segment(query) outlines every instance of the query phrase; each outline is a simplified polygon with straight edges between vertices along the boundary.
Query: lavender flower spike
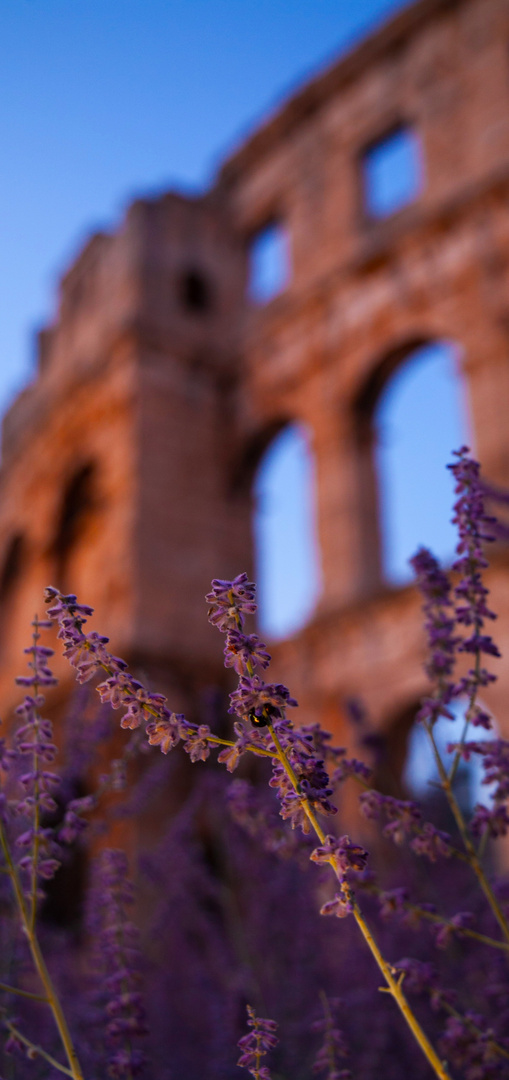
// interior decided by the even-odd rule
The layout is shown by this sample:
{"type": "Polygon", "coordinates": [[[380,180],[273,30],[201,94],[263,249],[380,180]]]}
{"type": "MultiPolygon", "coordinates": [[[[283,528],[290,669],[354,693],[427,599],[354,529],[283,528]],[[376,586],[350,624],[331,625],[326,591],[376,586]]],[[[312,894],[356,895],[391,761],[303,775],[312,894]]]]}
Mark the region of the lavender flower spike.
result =
{"type": "Polygon", "coordinates": [[[419,588],[424,599],[425,628],[428,640],[429,657],[424,669],[435,688],[435,696],[424,699],[417,719],[434,724],[441,715],[452,720],[452,714],[448,707],[454,695],[454,685],[452,681],[456,650],[461,639],[455,634],[455,623],[450,582],[433,554],[425,548],[420,548],[410,562],[416,574],[419,588]]]}
{"type": "Polygon", "coordinates": [[[48,605],[48,615],[59,622],[58,637],[64,642],[64,654],[78,673],[77,678],[79,682],[86,682],[99,672],[105,672],[107,676],[97,689],[103,702],[109,702],[114,709],[121,708],[126,710],[121,719],[121,727],[135,729],[145,722],[149,745],[159,745],[165,755],[180,739],[180,725],[183,721],[183,717],[170,711],[163,695],[149,691],[127,671],[127,665],[124,660],[111,654],[107,649],[108,638],[93,632],[85,634],[82,627],[94,610],[90,606],[78,604],[75,594],[63,595],[55,588],[49,586],[45,591],[45,600],[48,605]]]}
{"type": "Polygon", "coordinates": [[[255,1080],[270,1080],[270,1074],[268,1068],[260,1065],[261,1057],[277,1045],[278,1039],[275,1034],[278,1025],[272,1020],[257,1017],[251,1006],[247,1006],[248,1018],[247,1024],[254,1030],[240,1039],[238,1045],[241,1050],[241,1055],[237,1063],[241,1067],[247,1068],[255,1080]]]}
{"type": "MultiPolygon", "coordinates": [[[[476,655],[476,666],[461,683],[458,690],[470,696],[470,718],[475,724],[476,716],[475,698],[478,687],[487,685],[495,677],[480,667],[481,654],[497,657],[501,654],[490,636],[482,632],[485,620],[497,617],[487,606],[488,590],[482,580],[482,572],[488,565],[483,549],[483,544],[494,540],[493,529],[496,519],[486,514],[484,504],[484,490],[481,482],[479,464],[468,456],[468,448],[464,447],[455,455],[458,460],[450,467],[456,482],[455,492],[459,497],[454,506],[455,515],[453,519],[460,535],[457,549],[458,557],[452,568],[462,576],[455,590],[457,603],[456,616],[458,623],[471,629],[459,646],[459,651],[476,655]]],[[[477,722],[487,726],[485,713],[477,722]]]]}

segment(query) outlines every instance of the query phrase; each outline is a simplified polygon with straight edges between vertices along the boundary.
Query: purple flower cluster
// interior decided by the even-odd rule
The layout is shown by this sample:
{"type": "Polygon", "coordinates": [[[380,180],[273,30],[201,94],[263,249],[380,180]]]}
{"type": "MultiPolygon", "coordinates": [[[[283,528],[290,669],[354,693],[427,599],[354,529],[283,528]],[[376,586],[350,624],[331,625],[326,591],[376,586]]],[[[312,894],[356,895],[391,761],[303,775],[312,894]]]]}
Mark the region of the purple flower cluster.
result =
{"type": "Polygon", "coordinates": [[[281,816],[308,833],[310,829],[306,805],[326,815],[337,812],[330,802],[332,789],[324,758],[327,754],[327,734],[321,732],[318,726],[297,731],[286,717],[286,709],[298,705],[285,685],[265,682],[254,670],[256,666],[266,668],[271,658],[256,634],[244,634],[244,616],[256,612],[255,585],[247,580],[244,572],[231,581],[218,580],[212,581],[212,590],[206,598],[210,605],[209,620],[226,634],[225,665],[235,669],[239,677],[238,687],[230,695],[230,711],[240,719],[235,725],[236,740],[234,745],[220,753],[219,761],[224,762],[230,772],[235,769],[242,755],[248,750],[261,751],[272,756],[273,771],[270,786],[276,789],[281,803],[281,816]],[[279,759],[277,743],[283,750],[292,769],[292,776],[279,759]],[[258,730],[269,727],[272,733],[258,730]]]}
{"type": "MultiPolygon", "coordinates": [[[[149,745],[158,745],[165,754],[177,744],[182,736],[181,725],[184,721],[184,717],[169,710],[164,695],[149,691],[127,671],[127,665],[124,660],[112,655],[106,648],[109,639],[94,632],[85,634],[82,628],[93,611],[92,607],[78,604],[75,594],[63,595],[53,587],[45,589],[45,600],[49,605],[47,614],[59,624],[58,637],[64,642],[64,654],[76,670],[78,682],[86,682],[100,672],[106,672],[107,677],[97,688],[103,702],[109,702],[114,709],[122,708],[126,710],[121,720],[121,727],[133,730],[145,722],[149,745]]],[[[186,740],[185,748],[190,752],[193,747],[188,740],[195,726],[187,724],[184,733],[186,740]]]]}
{"type": "Polygon", "coordinates": [[[387,822],[382,831],[384,836],[401,846],[408,837],[412,837],[410,846],[414,853],[427,857],[430,861],[435,862],[439,856],[448,857],[454,852],[449,834],[437,828],[431,823],[422,821],[422,812],[417,803],[384,795],[373,788],[360,794],[360,808],[365,817],[372,820],[379,820],[385,816],[387,822]]]}
{"type": "Polygon", "coordinates": [[[255,600],[256,585],[248,581],[247,574],[243,572],[231,580],[214,579],[211,584],[211,590],[205,598],[209,604],[208,620],[222,632],[231,629],[241,630],[243,625],[243,615],[248,614],[254,614],[257,608],[255,600]]]}
{"type": "Polygon", "coordinates": [[[351,1076],[350,1070],[341,1068],[339,1059],[345,1059],[350,1055],[344,1034],[335,1024],[331,1006],[337,1006],[341,1003],[337,998],[329,1003],[323,993],[323,1018],[314,1022],[312,1026],[314,1031],[323,1032],[323,1041],[313,1064],[313,1073],[326,1073],[325,1080],[350,1080],[351,1076]]]}
{"type": "MultiPolygon", "coordinates": [[[[263,792],[248,781],[237,779],[230,784],[227,793],[227,804],[232,819],[250,836],[258,840],[264,850],[284,859],[295,858],[304,866],[309,858],[311,841],[310,836],[304,836],[294,830],[290,831],[283,825],[272,800],[268,800],[268,793],[263,792]]],[[[224,754],[219,754],[218,760],[222,759],[224,754]]]]}
{"type": "Polygon", "coordinates": [[[473,753],[481,756],[484,773],[483,784],[493,786],[492,805],[488,807],[478,804],[475,808],[470,824],[471,830],[474,836],[481,836],[485,834],[493,838],[506,835],[509,830],[509,815],[508,811],[509,791],[509,741],[504,739],[481,741],[469,741],[457,747],[451,746],[467,760],[473,753]]]}
{"type": "Polygon", "coordinates": [[[369,853],[360,846],[351,843],[349,836],[345,835],[339,838],[331,835],[327,835],[323,844],[312,851],[310,859],[318,864],[330,864],[335,870],[340,880],[345,882],[349,870],[364,871],[369,853]]]}
{"type": "Polygon", "coordinates": [[[329,835],[325,839],[324,843],[314,850],[310,856],[311,860],[319,864],[330,864],[334,870],[342,889],[332,900],[325,903],[319,912],[323,915],[333,915],[342,918],[352,913],[354,909],[349,888],[347,887],[347,883],[350,871],[363,873],[369,853],[361,847],[350,842],[350,838],[346,835],[339,838],[329,835]]]}
{"type": "Polygon", "coordinates": [[[496,1046],[493,1031],[481,1028],[485,1023],[485,1018],[473,1012],[469,1012],[464,1016],[451,1016],[447,1018],[445,1032],[440,1041],[440,1048],[455,1067],[461,1069],[465,1080],[500,1080],[507,1075],[507,1063],[502,1059],[496,1046]]]}
{"type": "MultiPolygon", "coordinates": [[[[459,644],[458,651],[480,656],[485,654],[499,658],[500,652],[490,636],[483,632],[485,620],[497,617],[487,606],[488,590],[482,581],[482,572],[488,565],[483,549],[483,544],[494,540],[493,529],[496,519],[486,514],[484,504],[485,495],[480,476],[480,465],[468,456],[468,448],[464,447],[455,454],[458,460],[449,467],[456,481],[455,492],[458,498],[454,506],[454,522],[458,528],[459,540],[457,548],[458,558],[453,564],[453,570],[462,576],[455,588],[456,603],[456,619],[458,624],[468,628],[469,633],[459,644]]],[[[495,677],[478,664],[463,680],[459,689],[473,700],[478,688],[489,684],[495,677]]],[[[488,727],[484,713],[480,723],[488,727]]]]}
{"type": "Polygon", "coordinates": [[[89,929],[93,936],[97,969],[102,975],[101,989],[104,993],[105,1038],[108,1049],[107,1074],[115,1080],[129,1080],[142,1074],[146,1056],[137,1044],[138,1039],[147,1034],[142,996],[140,990],[139,959],[139,932],[127,915],[127,909],[133,902],[133,891],[128,876],[126,855],[121,850],[104,850],[100,858],[97,883],[92,899],[89,929]]]}
{"type": "Polygon", "coordinates": [[[53,729],[50,721],[42,717],[40,711],[46,699],[39,691],[41,686],[48,687],[56,685],[57,681],[47,664],[54,650],[39,645],[40,629],[49,627],[51,623],[39,621],[36,617],[33,623],[33,644],[23,651],[31,657],[28,665],[32,673],[28,676],[21,676],[16,679],[17,683],[32,690],[15,710],[19,721],[15,732],[14,749],[9,755],[21,761],[25,756],[29,758],[31,768],[17,777],[24,793],[22,797],[14,800],[11,807],[16,815],[29,818],[32,825],[17,836],[16,845],[25,852],[19,861],[19,867],[31,876],[33,889],[38,878],[50,880],[60,865],[60,850],[56,842],[53,828],[45,828],[42,823],[44,814],[53,814],[58,808],[53,794],[60,786],[60,777],[47,767],[53,763],[57,753],[57,748],[53,741],[53,729]]]}
{"type": "Polygon", "coordinates": [[[425,548],[420,548],[410,562],[416,573],[418,585],[424,599],[423,608],[430,655],[425,667],[426,672],[435,689],[435,694],[423,701],[417,719],[433,724],[442,716],[452,718],[449,705],[454,695],[454,685],[452,678],[459,639],[455,633],[455,622],[450,582],[433,555],[425,548]]]}
{"type": "Polygon", "coordinates": [[[284,719],[286,706],[296,707],[297,703],[290,695],[289,691],[283,684],[266,684],[258,675],[248,675],[240,674],[238,688],[230,695],[231,705],[229,712],[237,715],[241,718],[249,720],[258,727],[263,727],[280,719],[284,719]]]}
{"type": "Polygon", "coordinates": [[[251,1006],[247,1006],[248,1018],[247,1023],[253,1030],[239,1040],[238,1045],[241,1051],[241,1055],[237,1063],[240,1067],[247,1068],[256,1080],[270,1080],[270,1074],[267,1067],[261,1065],[261,1058],[278,1044],[278,1039],[276,1035],[277,1025],[274,1020],[257,1017],[251,1006]]]}

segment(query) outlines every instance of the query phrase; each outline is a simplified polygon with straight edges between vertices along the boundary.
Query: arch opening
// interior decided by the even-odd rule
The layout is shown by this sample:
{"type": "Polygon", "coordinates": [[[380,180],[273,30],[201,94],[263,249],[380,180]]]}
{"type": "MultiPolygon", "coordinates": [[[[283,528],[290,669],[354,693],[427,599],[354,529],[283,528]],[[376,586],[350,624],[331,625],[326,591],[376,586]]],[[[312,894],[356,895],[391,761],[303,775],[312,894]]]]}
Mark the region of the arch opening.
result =
{"type": "Polygon", "coordinates": [[[255,304],[262,305],[267,303],[285,290],[290,281],[291,271],[290,240],[288,229],[282,221],[274,220],[265,225],[251,239],[248,252],[248,297],[255,304]]]}
{"type": "Polygon", "coordinates": [[[56,576],[59,587],[65,590],[68,584],[69,564],[73,550],[79,538],[80,531],[86,518],[95,505],[95,479],[96,469],[94,463],[88,463],[76,471],[69,480],[64,491],[61,503],[55,535],[52,548],[56,564],[56,576]]]}
{"type": "Polygon", "coordinates": [[[25,551],[25,540],[22,534],[17,534],[12,537],[7,549],[0,574],[0,603],[5,603],[11,595],[21,574],[23,566],[25,551]]]}
{"type": "Polygon", "coordinates": [[[254,505],[253,528],[259,604],[259,625],[262,632],[272,638],[282,638],[296,632],[304,626],[311,616],[319,596],[321,579],[315,508],[315,469],[308,430],[303,425],[292,423],[283,428],[272,440],[259,462],[253,483],[254,505]]]}
{"type": "Polygon", "coordinates": [[[447,564],[452,560],[456,542],[455,530],[451,523],[453,496],[453,480],[446,466],[451,460],[452,451],[464,444],[472,445],[466,391],[459,367],[459,350],[451,341],[435,341],[417,345],[405,353],[397,368],[393,368],[374,405],[372,419],[374,434],[374,461],[377,480],[382,572],[386,582],[397,585],[406,584],[413,577],[408,561],[420,545],[428,546],[438,558],[447,564]]]}
{"type": "MultiPolygon", "coordinates": [[[[402,776],[405,787],[412,796],[422,801],[429,800],[435,796],[440,782],[437,766],[429,738],[422,724],[415,722],[408,733],[407,750],[402,776]]],[[[484,783],[485,776],[480,756],[473,753],[468,761],[461,760],[457,769],[454,782],[454,792],[463,811],[469,815],[477,804],[492,806],[492,796],[490,786],[484,783]]],[[[448,707],[454,716],[453,720],[442,719],[434,727],[434,736],[437,747],[446,769],[450,768],[454,755],[447,750],[448,745],[460,742],[463,734],[468,703],[467,698],[457,698],[448,707]]],[[[494,727],[490,730],[480,730],[470,726],[469,731],[469,739],[480,739],[485,742],[498,737],[494,727]]]]}

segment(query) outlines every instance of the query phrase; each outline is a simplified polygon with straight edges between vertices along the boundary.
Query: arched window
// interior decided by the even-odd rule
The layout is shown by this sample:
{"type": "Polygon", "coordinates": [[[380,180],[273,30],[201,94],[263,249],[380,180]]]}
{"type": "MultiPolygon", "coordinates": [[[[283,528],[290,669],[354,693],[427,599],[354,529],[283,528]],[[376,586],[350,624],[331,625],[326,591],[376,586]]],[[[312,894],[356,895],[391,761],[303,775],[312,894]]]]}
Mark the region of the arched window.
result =
{"type": "Polygon", "coordinates": [[[374,415],[383,569],[386,580],[398,585],[412,578],[408,560],[420,544],[429,547],[439,559],[450,563],[455,547],[455,532],[451,523],[453,495],[452,477],[446,467],[451,460],[452,451],[466,443],[471,445],[465,389],[459,372],[457,347],[447,342],[435,342],[414,350],[388,381],[378,401],[374,415]]]}
{"type": "Polygon", "coordinates": [[[290,239],[287,227],[280,221],[273,221],[262,228],[252,237],[249,247],[249,260],[248,293],[250,300],[259,305],[265,304],[284,291],[289,283],[291,272],[290,239]]]}
{"type": "Polygon", "coordinates": [[[254,534],[256,557],[256,574],[259,591],[259,615],[260,629],[270,637],[284,637],[300,629],[308,620],[315,606],[320,589],[320,573],[315,518],[315,485],[313,461],[306,429],[293,423],[282,430],[268,447],[259,465],[254,484],[255,505],[254,534]]]}
{"type": "Polygon", "coordinates": [[[16,533],[11,538],[4,553],[0,571],[0,642],[3,653],[7,645],[10,631],[10,626],[17,601],[18,587],[25,568],[26,558],[26,540],[22,533],[16,533]]]}
{"type": "Polygon", "coordinates": [[[17,534],[12,537],[5,554],[3,564],[0,575],[0,604],[5,603],[10,597],[16,585],[21,573],[24,559],[25,549],[25,543],[24,538],[21,534],[17,534]]]}
{"type": "Polygon", "coordinates": [[[70,556],[77,541],[85,519],[94,506],[94,493],[95,465],[88,463],[75,472],[69,481],[63,494],[53,547],[53,552],[56,562],[56,581],[58,586],[65,590],[69,584],[67,580],[70,556]]]}

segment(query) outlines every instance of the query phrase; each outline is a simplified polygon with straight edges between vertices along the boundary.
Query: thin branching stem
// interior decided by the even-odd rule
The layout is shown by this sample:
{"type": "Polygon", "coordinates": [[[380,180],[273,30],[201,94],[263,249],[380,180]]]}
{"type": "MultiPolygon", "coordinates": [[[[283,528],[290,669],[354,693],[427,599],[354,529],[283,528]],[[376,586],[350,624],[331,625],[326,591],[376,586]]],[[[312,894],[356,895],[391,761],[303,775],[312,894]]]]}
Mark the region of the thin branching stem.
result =
{"type": "Polygon", "coordinates": [[[3,823],[0,819],[0,844],[11,881],[21,920],[23,930],[26,937],[35,967],[45,992],[46,997],[54,1018],[69,1064],[69,1070],[55,1063],[55,1067],[66,1072],[75,1080],[84,1080],[83,1075],[60,1001],[54,987],[42,953],[36,933],[32,926],[31,915],[26,903],[21,883],[15,866],[13,862],[3,823]]]}
{"type": "Polygon", "coordinates": [[[17,995],[45,1004],[49,1004],[49,999],[43,996],[32,993],[2,982],[0,982],[0,991],[1,991],[17,995]]]}
{"type": "Polygon", "coordinates": [[[450,780],[435,739],[432,726],[426,721],[424,725],[430,740],[441,781],[441,785],[447,799],[464,845],[467,858],[476,876],[507,942],[509,942],[509,927],[500,906],[488,880],[468,832],[467,826],[462,812],[453,790],[452,784],[450,780]]]}
{"type": "MultiPolygon", "coordinates": [[[[384,958],[363,916],[358,903],[350,887],[343,879],[334,856],[332,855],[329,862],[344,892],[352,905],[354,917],[358,927],[387,983],[387,990],[395,1000],[419,1046],[436,1074],[442,1080],[451,1080],[446,1064],[442,1062],[422,1029],[407,1000],[402,988],[403,975],[397,975],[396,971],[384,958]]],[[[321,843],[325,843],[326,835],[318,821],[308,799],[301,794],[298,778],[272,725],[269,723],[268,727],[275,745],[277,757],[284,769],[301,801],[302,806],[310,824],[321,843]]]]}
{"type": "Polygon", "coordinates": [[[11,1034],[18,1040],[26,1046],[31,1058],[40,1057],[45,1060],[60,1072],[73,1078],[75,1077],[75,1073],[60,1062],[38,1045],[34,1043],[29,1039],[14,1025],[9,1020],[4,1020],[5,1025],[11,1034]]]}

